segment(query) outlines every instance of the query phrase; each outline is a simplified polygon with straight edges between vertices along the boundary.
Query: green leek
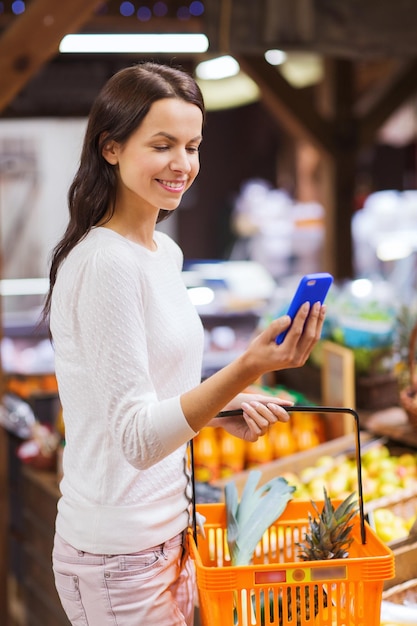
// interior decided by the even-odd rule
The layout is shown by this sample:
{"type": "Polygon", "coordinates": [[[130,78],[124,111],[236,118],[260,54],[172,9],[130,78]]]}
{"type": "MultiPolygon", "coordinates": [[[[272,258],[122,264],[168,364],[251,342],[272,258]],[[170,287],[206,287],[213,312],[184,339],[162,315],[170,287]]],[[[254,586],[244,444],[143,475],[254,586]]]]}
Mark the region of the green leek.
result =
{"type": "Polygon", "coordinates": [[[235,482],[231,481],[225,485],[225,497],[227,520],[227,539],[232,565],[237,566],[249,565],[258,544],[267,530],[282,514],[295,489],[283,477],[277,477],[257,488],[262,472],[258,470],[252,470],[249,475],[239,503],[235,482]]]}

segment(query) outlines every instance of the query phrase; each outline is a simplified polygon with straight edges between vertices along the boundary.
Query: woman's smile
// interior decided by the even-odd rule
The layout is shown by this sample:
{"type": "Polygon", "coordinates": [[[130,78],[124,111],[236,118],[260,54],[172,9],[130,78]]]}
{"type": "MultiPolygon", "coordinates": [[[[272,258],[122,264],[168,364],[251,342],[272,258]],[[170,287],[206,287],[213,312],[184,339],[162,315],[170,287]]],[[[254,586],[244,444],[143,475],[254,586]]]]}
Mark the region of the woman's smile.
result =
{"type": "Polygon", "coordinates": [[[156,181],[170,192],[182,193],[185,189],[188,180],[172,181],[157,178],[156,181]]]}

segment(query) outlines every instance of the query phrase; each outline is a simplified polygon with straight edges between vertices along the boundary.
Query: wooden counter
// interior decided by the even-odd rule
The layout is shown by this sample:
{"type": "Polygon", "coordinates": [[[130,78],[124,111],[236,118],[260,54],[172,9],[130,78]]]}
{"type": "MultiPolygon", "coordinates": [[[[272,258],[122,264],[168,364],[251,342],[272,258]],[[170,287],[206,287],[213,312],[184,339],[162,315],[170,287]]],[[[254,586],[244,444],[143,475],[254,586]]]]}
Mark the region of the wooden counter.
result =
{"type": "Polygon", "coordinates": [[[71,626],[62,608],[55,588],[51,559],[55,525],[56,509],[59,491],[55,472],[48,472],[36,470],[22,464],[17,457],[16,450],[21,442],[17,437],[0,427],[0,530],[1,534],[0,557],[0,626],[8,626],[14,623],[9,613],[10,605],[8,583],[12,578],[17,584],[24,604],[25,626],[71,626]]]}
{"type": "Polygon", "coordinates": [[[51,563],[56,513],[56,506],[59,494],[55,473],[36,471],[24,466],[21,477],[24,539],[23,550],[23,582],[25,602],[27,617],[27,626],[69,626],[69,622],[61,606],[55,587],[51,563]]]}

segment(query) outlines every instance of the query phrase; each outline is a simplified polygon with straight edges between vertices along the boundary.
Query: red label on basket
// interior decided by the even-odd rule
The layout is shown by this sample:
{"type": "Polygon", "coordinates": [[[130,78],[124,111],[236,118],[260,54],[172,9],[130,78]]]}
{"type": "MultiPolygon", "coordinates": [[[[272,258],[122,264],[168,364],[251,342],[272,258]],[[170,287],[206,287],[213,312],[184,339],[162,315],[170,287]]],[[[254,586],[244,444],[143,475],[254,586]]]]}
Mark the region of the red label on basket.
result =
{"type": "Polygon", "coordinates": [[[255,584],[264,584],[273,583],[286,582],[286,570],[268,570],[266,571],[255,571],[254,576],[254,580],[255,584]]]}

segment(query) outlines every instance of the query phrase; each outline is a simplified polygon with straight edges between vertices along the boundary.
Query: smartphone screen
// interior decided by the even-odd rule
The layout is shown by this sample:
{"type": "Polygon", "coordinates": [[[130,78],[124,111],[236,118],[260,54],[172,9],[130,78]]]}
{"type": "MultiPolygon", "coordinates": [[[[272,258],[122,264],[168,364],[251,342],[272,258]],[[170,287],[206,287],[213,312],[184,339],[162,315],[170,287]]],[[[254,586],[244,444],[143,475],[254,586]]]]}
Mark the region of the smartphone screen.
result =
{"type": "MultiPolygon", "coordinates": [[[[333,282],[333,278],[331,274],[327,273],[317,273],[305,275],[302,279],[299,284],[294,296],[288,309],[287,314],[293,320],[298,310],[305,302],[309,302],[311,306],[318,301],[323,304],[331,285],[333,282]]],[[[283,341],[291,325],[287,330],[279,334],[276,339],[276,344],[281,344],[283,341]]]]}

